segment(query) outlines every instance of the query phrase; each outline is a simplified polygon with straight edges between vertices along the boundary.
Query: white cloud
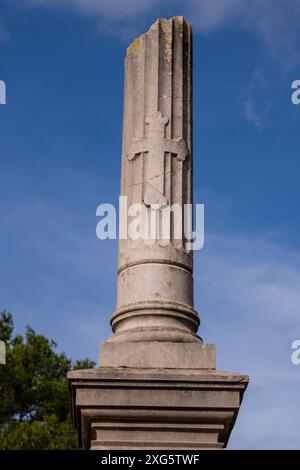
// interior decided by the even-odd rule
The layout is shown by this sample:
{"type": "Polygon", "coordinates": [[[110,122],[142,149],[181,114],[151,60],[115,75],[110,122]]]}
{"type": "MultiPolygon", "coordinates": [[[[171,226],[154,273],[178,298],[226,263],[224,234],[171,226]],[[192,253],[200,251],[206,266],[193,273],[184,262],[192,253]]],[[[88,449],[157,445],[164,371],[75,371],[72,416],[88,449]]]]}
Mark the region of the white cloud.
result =
{"type": "MultiPolygon", "coordinates": [[[[132,34],[140,34],[139,25],[136,20],[143,19],[148,12],[154,17],[163,14],[168,16],[180,14],[184,14],[191,22],[195,29],[203,33],[209,33],[216,30],[233,26],[253,33],[267,48],[271,54],[281,61],[285,69],[299,63],[297,47],[297,38],[299,34],[300,0],[187,0],[183,1],[175,0],[165,0],[162,5],[161,0],[21,0],[14,0],[23,6],[38,7],[47,6],[62,9],[68,9],[73,12],[94,18],[99,25],[107,31],[111,31],[122,36],[127,32],[126,40],[130,40],[132,34]]],[[[146,26],[142,21],[142,30],[146,26]]]]}
{"type": "Polygon", "coordinates": [[[264,318],[276,323],[285,322],[289,320],[298,320],[300,327],[300,257],[299,253],[272,241],[271,237],[261,238],[243,238],[218,236],[207,234],[207,246],[204,250],[204,264],[201,271],[202,281],[209,284],[214,280],[214,288],[218,285],[218,291],[223,294],[225,289],[227,301],[233,295],[234,300],[246,305],[256,311],[263,309],[264,318]],[[250,289],[255,295],[249,295],[250,289]]]}
{"type": "Polygon", "coordinates": [[[209,32],[224,26],[236,18],[243,15],[244,11],[244,0],[203,0],[199,1],[193,0],[186,0],[186,7],[192,19],[194,26],[203,32],[209,32]]]}
{"type": "Polygon", "coordinates": [[[282,66],[287,69],[299,62],[297,46],[299,34],[300,0],[190,0],[186,0],[187,11],[190,12],[191,20],[196,28],[205,33],[208,33],[215,30],[232,26],[248,31],[255,35],[266,47],[271,55],[281,62],[282,66]]]}
{"type": "Polygon", "coordinates": [[[94,16],[111,20],[110,21],[134,18],[156,6],[160,2],[157,0],[25,0],[25,3],[31,6],[48,6],[58,8],[67,8],[85,15],[94,16]]]}

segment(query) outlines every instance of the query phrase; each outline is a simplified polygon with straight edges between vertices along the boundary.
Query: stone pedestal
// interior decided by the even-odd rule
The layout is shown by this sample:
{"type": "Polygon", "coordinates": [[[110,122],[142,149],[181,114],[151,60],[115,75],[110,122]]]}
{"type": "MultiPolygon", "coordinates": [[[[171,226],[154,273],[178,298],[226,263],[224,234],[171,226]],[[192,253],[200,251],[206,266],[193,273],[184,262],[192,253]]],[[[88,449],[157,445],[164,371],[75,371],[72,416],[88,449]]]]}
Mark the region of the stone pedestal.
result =
{"type": "Polygon", "coordinates": [[[131,208],[137,205],[142,206],[144,227],[139,238],[130,236],[131,212],[126,215],[119,242],[119,258],[117,304],[111,319],[112,335],[100,347],[100,369],[69,372],[69,378],[74,422],[78,428],[80,443],[85,449],[217,449],[226,447],[248,380],[245,375],[216,371],[214,345],[204,343],[197,333],[201,321],[194,307],[193,280],[193,254],[190,237],[193,223],[192,213],[185,210],[193,204],[192,177],[193,157],[192,124],[192,29],[182,16],[169,19],[160,19],[144,34],[128,47],[125,62],[125,78],[121,194],[131,208]],[[166,207],[175,211],[167,224],[164,216],[166,207]],[[153,230],[153,220],[159,223],[153,230]]]}
{"type": "Polygon", "coordinates": [[[221,449],[226,446],[236,418],[248,380],[247,376],[226,372],[199,370],[172,370],[102,368],[69,372],[70,387],[74,423],[78,427],[80,444],[84,449],[101,450],[178,450],[221,449]]]}

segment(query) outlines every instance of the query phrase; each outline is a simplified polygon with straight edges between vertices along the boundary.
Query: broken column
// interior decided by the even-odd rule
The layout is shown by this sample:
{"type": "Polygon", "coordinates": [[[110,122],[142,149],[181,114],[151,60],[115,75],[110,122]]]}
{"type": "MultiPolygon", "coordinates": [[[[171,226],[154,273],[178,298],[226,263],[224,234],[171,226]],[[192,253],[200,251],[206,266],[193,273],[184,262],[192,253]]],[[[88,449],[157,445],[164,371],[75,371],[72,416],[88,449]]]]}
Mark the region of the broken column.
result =
{"type": "Polygon", "coordinates": [[[205,343],[197,334],[200,320],[194,308],[193,289],[193,251],[191,247],[192,213],[184,209],[193,203],[192,172],[192,29],[183,17],[176,17],[169,20],[159,19],[149,30],[128,47],[125,63],[125,84],[121,193],[128,207],[141,206],[143,214],[144,226],[140,237],[130,237],[130,226],[133,216],[130,212],[123,223],[119,245],[119,259],[117,305],[111,319],[113,334],[100,348],[100,369],[69,372],[74,421],[79,431],[81,445],[86,449],[182,449],[221,448],[226,446],[232,428],[248,381],[245,375],[215,371],[215,345],[205,343]],[[176,209],[170,218],[168,229],[169,237],[165,237],[165,221],[163,214],[171,207],[176,209]],[[152,221],[157,221],[153,238],[152,221]]]}

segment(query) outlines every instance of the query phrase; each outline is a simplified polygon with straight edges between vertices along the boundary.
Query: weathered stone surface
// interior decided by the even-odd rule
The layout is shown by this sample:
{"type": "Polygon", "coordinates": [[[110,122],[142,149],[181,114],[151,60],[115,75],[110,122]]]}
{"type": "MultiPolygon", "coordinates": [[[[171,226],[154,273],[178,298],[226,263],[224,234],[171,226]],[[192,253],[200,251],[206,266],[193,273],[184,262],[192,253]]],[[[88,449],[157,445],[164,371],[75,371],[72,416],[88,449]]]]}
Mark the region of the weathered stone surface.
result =
{"type": "Polygon", "coordinates": [[[155,363],[157,368],[180,369],[216,369],[215,348],[213,344],[201,343],[153,342],[137,342],[133,343],[127,342],[107,342],[103,343],[101,348],[100,363],[100,367],[120,367],[143,368],[151,368],[155,363]]]}
{"type": "MultiPolygon", "coordinates": [[[[80,445],[86,449],[170,449],[219,449],[226,446],[237,415],[248,380],[247,376],[234,373],[215,371],[215,346],[203,342],[197,333],[200,322],[193,300],[193,257],[183,236],[176,238],[175,229],[171,226],[172,237],[168,243],[159,236],[153,243],[143,240],[121,239],[119,243],[119,261],[117,307],[111,319],[113,334],[100,348],[100,369],[69,372],[68,376],[72,403],[73,420],[78,429],[80,445]]],[[[152,203],[160,208],[176,203],[183,205],[192,202],[192,33],[190,25],[180,16],[168,20],[160,19],[128,48],[125,64],[125,90],[121,196],[128,196],[128,204],[142,203],[150,219],[152,203]]]]}
{"type": "MultiPolygon", "coordinates": [[[[121,195],[128,197],[128,205],[143,203],[148,213],[148,219],[151,220],[151,205],[162,207],[180,204],[183,218],[182,227],[186,223],[183,209],[184,204],[192,203],[192,28],[183,17],[175,17],[168,20],[158,19],[147,32],[137,39],[128,47],[125,62],[125,79],[122,162],[121,195]]],[[[114,335],[112,341],[124,341],[124,331],[126,331],[126,341],[168,341],[169,330],[176,330],[179,342],[192,341],[202,341],[195,334],[199,325],[199,318],[194,309],[193,290],[193,253],[187,251],[185,238],[175,233],[174,227],[171,223],[171,238],[168,243],[159,235],[157,240],[150,243],[146,240],[121,239],[119,243],[119,261],[117,306],[111,320],[114,335]]]]}
{"type": "Polygon", "coordinates": [[[228,372],[191,370],[152,370],[112,368],[102,368],[82,371],[74,371],[69,373],[73,418],[79,432],[79,440],[83,448],[96,450],[127,449],[162,449],[166,450],[199,449],[220,449],[226,446],[237,415],[248,380],[247,376],[228,372]]]}

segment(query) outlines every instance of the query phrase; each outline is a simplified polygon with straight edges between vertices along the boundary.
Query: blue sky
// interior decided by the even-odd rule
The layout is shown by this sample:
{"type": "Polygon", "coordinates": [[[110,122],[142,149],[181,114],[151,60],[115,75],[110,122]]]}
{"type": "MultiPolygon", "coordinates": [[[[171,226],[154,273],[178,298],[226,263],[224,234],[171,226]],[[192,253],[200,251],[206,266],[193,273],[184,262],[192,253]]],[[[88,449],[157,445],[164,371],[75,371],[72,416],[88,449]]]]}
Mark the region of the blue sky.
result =
{"type": "Polygon", "coordinates": [[[297,48],[300,38],[300,2],[296,0],[168,0],[161,2],[154,0],[0,0],[0,79],[7,83],[7,104],[0,107],[0,257],[0,307],[13,311],[17,331],[22,332],[27,324],[56,340],[60,348],[74,358],[90,357],[97,360],[98,343],[110,334],[108,319],[114,309],[116,281],[117,245],[116,241],[99,241],[96,237],[96,207],[103,202],[117,203],[119,189],[122,119],[123,63],[126,46],[161,16],[185,15],[194,27],[194,121],[195,200],[205,204],[205,248],[195,256],[195,301],[202,320],[201,334],[207,341],[217,343],[217,368],[249,373],[251,380],[230,444],[230,448],[300,448],[299,409],[300,366],[291,365],[291,341],[300,338],[300,295],[299,150],[300,107],[291,104],[291,82],[300,78],[300,57],[297,48]]]}

